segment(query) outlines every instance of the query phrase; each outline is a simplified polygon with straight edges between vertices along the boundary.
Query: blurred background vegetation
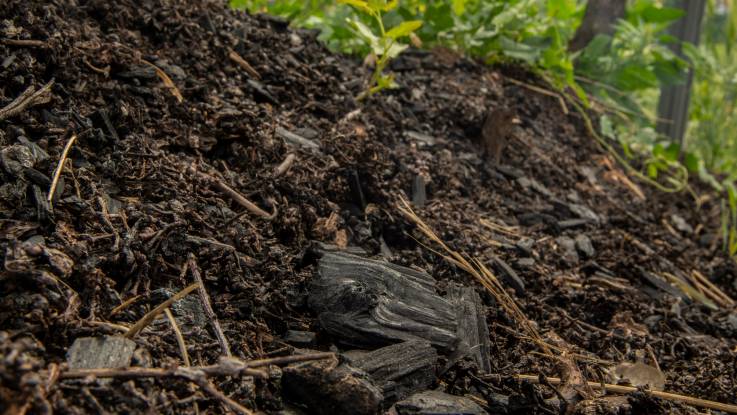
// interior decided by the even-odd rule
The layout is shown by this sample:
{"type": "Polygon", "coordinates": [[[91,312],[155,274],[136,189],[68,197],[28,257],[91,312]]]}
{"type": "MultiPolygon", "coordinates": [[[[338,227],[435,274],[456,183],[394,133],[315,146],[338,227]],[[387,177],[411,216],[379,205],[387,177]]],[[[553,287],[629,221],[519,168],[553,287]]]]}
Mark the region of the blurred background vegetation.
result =
{"type": "Polygon", "coordinates": [[[231,0],[231,5],[255,13],[263,12],[283,17],[300,27],[319,29],[321,39],[334,50],[357,55],[370,55],[373,51],[355,22],[376,33],[382,31],[375,17],[365,13],[359,3],[383,8],[380,19],[387,28],[418,19],[423,25],[412,34],[414,42],[428,48],[442,46],[491,63],[508,60],[524,61],[560,91],[567,91],[583,105],[599,114],[598,133],[621,145],[620,156],[646,158],[643,174],[654,180],[667,180],[665,172],[672,171],[675,164],[708,182],[723,196],[725,245],[733,254],[737,252],[737,193],[733,184],[737,177],[737,33],[737,8],[732,0],[707,0],[700,45],[682,44],[685,59],[678,56],[670,48],[678,39],[669,34],[668,27],[683,16],[683,10],[671,7],[668,0],[627,0],[624,14],[610,34],[600,34],[578,47],[572,47],[571,42],[583,20],[588,2],[584,0],[231,0]],[[689,69],[694,71],[688,127],[683,143],[675,143],[656,132],[658,100],[661,86],[684,83],[689,69]]]}

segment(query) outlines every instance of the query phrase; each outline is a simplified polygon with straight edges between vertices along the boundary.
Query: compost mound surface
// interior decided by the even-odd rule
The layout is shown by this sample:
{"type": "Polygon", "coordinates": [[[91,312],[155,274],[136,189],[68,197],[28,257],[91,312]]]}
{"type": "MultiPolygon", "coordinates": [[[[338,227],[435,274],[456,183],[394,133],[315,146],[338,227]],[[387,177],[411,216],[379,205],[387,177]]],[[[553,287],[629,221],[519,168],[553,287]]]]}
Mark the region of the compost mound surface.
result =
{"type": "MultiPolygon", "coordinates": [[[[560,368],[570,361],[590,381],[617,382],[611,368],[623,362],[646,364],[664,375],[664,390],[727,403],[737,403],[737,318],[731,298],[737,297],[735,264],[722,252],[718,203],[707,193],[666,195],[637,184],[587,135],[582,118],[557,98],[529,86],[541,84],[520,68],[490,68],[444,51],[407,50],[392,66],[399,87],[357,102],[370,71],[355,60],[329,52],[310,31],[290,29],[284,21],[232,11],[219,1],[7,1],[0,5],[0,319],[0,407],[4,413],[181,412],[237,410],[330,412],[309,398],[323,394],[332,405],[353,399],[355,412],[384,410],[402,398],[393,411],[416,414],[427,401],[466,397],[453,407],[497,413],[555,413],[578,400],[596,401],[595,390],[569,395],[513,378],[519,374],[571,377],[560,368]],[[427,302],[444,302],[462,287],[472,287],[469,310],[483,310],[491,347],[475,361],[418,340],[391,346],[355,340],[342,326],[330,329],[311,301],[322,258],[339,253],[396,264],[386,272],[422,277],[427,302]],[[432,250],[441,249],[398,210],[403,197],[450,248],[476,259],[494,272],[534,326],[566,359],[551,359],[473,277],[432,250]],[[192,366],[216,365],[227,350],[239,361],[336,352],[334,360],[256,369],[233,376],[172,371],[184,366],[181,339],[192,366]],[[112,351],[123,367],[170,370],[170,375],[67,378],[71,365],[90,365],[86,350],[112,351]],[[494,110],[503,110],[499,123],[513,123],[500,154],[486,154],[484,120],[494,110]],[[419,368],[413,382],[374,369],[391,361],[383,353],[414,353],[419,368]],[[136,322],[199,278],[202,287],[142,325],[136,322]]],[[[654,398],[645,386],[619,404],[596,402],[584,413],[695,413],[691,407],[654,398]]],[[[379,316],[389,320],[408,311],[400,297],[391,315],[379,316]]],[[[393,327],[397,343],[414,327],[393,327]]]]}

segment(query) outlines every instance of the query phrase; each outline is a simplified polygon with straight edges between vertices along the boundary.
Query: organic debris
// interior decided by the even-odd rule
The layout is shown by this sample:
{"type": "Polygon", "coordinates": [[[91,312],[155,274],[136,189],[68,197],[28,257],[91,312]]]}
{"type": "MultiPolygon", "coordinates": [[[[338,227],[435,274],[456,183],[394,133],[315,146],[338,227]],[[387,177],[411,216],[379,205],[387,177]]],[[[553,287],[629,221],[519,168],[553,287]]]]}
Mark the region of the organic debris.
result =
{"type": "MultiPolygon", "coordinates": [[[[358,60],[329,52],[312,31],[291,29],[283,20],[231,11],[223,1],[119,0],[5,0],[0,11],[0,413],[100,412],[277,413],[294,405],[331,413],[394,411],[476,411],[526,413],[607,407],[631,413],[693,413],[688,404],[732,412],[736,404],[737,266],[721,249],[719,209],[713,197],[695,205],[688,194],[663,194],[634,182],[589,135],[593,129],[572,105],[530,73],[517,66],[489,67],[459,56],[440,62],[438,53],[408,48],[389,65],[398,87],[356,101],[370,75],[358,60]],[[665,384],[629,374],[633,386],[610,384],[610,370],[645,349],[659,365],[665,384]],[[490,162],[479,143],[487,113],[514,108],[498,163],[490,162]],[[103,347],[80,347],[84,339],[103,339],[103,347]],[[626,398],[598,397],[605,390],[626,398]]],[[[708,188],[692,181],[697,198],[708,188]]]]}

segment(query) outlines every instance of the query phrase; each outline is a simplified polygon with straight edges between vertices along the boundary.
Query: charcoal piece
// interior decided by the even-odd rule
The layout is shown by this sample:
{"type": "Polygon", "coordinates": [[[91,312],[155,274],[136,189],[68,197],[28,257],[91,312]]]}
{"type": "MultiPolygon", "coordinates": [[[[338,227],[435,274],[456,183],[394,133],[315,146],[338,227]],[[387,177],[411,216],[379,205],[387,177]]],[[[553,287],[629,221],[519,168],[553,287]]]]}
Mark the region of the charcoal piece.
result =
{"type": "Polygon", "coordinates": [[[425,206],[426,200],[426,185],[424,180],[421,175],[416,175],[413,180],[412,185],[412,204],[416,207],[421,208],[425,206]]]}
{"type": "Polygon", "coordinates": [[[100,337],[87,337],[75,339],[67,354],[67,361],[71,369],[119,368],[128,367],[136,347],[135,342],[122,336],[102,336],[100,337]]]}
{"type": "Polygon", "coordinates": [[[487,407],[490,411],[489,413],[496,415],[505,415],[509,413],[509,396],[501,394],[492,392],[490,392],[485,396],[487,403],[487,407]]]}
{"type": "Polygon", "coordinates": [[[406,137],[412,140],[417,141],[420,147],[427,147],[435,145],[437,140],[435,137],[420,132],[414,131],[406,131],[405,134],[406,137]]]}
{"type": "MultiPolygon", "coordinates": [[[[37,218],[40,223],[48,223],[52,222],[53,218],[53,213],[51,205],[47,199],[46,194],[38,185],[33,184],[31,187],[32,200],[33,200],[36,206],[37,218]]],[[[61,195],[58,192],[57,195],[61,195]]]]}
{"type": "Polygon", "coordinates": [[[456,312],[451,302],[437,295],[434,289],[435,280],[428,274],[387,262],[371,260],[340,252],[325,252],[318,264],[319,277],[310,284],[308,303],[311,309],[317,313],[321,327],[343,344],[363,348],[374,348],[402,341],[422,339],[427,340],[444,351],[453,351],[458,343],[456,312]]]}
{"type": "Polygon", "coordinates": [[[314,345],[316,338],[316,334],[313,332],[306,331],[288,330],[283,337],[283,341],[287,343],[301,347],[305,347],[314,345]]]}
{"type": "Polygon", "coordinates": [[[307,148],[316,150],[320,148],[319,144],[315,143],[315,142],[280,127],[276,127],[275,133],[278,137],[282,138],[286,143],[294,146],[307,148]]]}
{"type": "Polygon", "coordinates": [[[689,235],[693,234],[694,230],[692,226],[686,222],[686,220],[681,216],[677,214],[671,214],[671,221],[675,227],[678,231],[683,233],[689,235]]]}
{"type": "Polygon", "coordinates": [[[572,219],[564,220],[557,222],[557,227],[561,230],[580,227],[584,226],[593,222],[589,219],[578,218],[580,219],[572,219]]]}
{"type": "Polygon", "coordinates": [[[254,90],[256,98],[257,96],[268,102],[274,105],[279,105],[278,101],[268,90],[263,84],[255,80],[249,79],[245,82],[254,90]]]}
{"type": "Polygon", "coordinates": [[[367,373],[348,365],[338,365],[338,358],[308,362],[291,366],[284,368],[282,378],[282,386],[286,399],[307,406],[312,414],[343,414],[373,415],[378,413],[383,400],[383,396],[380,389],[372,381],[367,373]]]}
{"type": "Polygon", "coordinates": [[[486,311],[481,301],[480,297],[474,288],[461,286],[462,285],[453,284],[448,287],[447,298],[454,303],[457,314],[458,324],[457,335],[460,339],[462,348],[466,348],[467,353],[471,355],[476,363],[479,372],[486,373],[491,373],[490,352],[490,339],[488,327],[486,320],[486,311]]]}
{"type": "Polygon", "coordinates": [[[570,203],[567,206],[569,210],[577,216],[582,219],[587,219],[591,222],[597,225],[601,223],[601,218],[592,210],[586,206],[581,204],[570,203]]]}
{"type": "Polygon", "coordinates": [[[515,244],[515,246],[522,255],[531,256],[533,252],[532,248],[535,242],[533,239],[525,237],[520,238],[515,244]]]}
{"type": "Polygon", "coordinates": [[[515,180],[524,177],[524,172],[520,169],[507,165],[501,164],[496,166],[495,165],[496,170],[506,177],[515,180]]]}
{"type": "Polygon", "coordinates": [[[362,187],[362,182],[359,176],[359,172],[354,169],[352,169],[347,172],[347,179],[353,203],[358,205],[362,211],[365,208],[367,204],[362,187]]]}
{"type": "MultiPolygon", "coordinates": [[[[51,184],[51,179],[47,176],[41,172],[33,168],[26,168],[23,172],[24,177],[31,182],[41,187],[48,188],[51,184]]],[[[62,190],[57,187],[57,191],[62,190]]]]}
{"type": "Polygon", "coordinates": [[[416,394],[407,399],[397,403],[395,408],[398,415],[455,415],[459,414],[468,415],[485,415],[488,413],[472,400],[465,397],[451,395],[443,392],[430,390],[416,394]]]}
{"type": "Polygon", "coordinates": [[[313,241],[310,251],[311,254],[323,252],[343,252],[355,255],[366,255],[369,253],[361,247],[353,246],[348,246],[344,248],[340,247],[336,245],[326,243],[319,241],[313,241]]]}
{"type": "Polygon", "coordinates": [[[561,259],[569,266],[575,266],[579,263],[579,258],[578,253],[576,249],[576,245],[575,241],[571,238],[565,236],[557,237],[555,241],[562,252],[561,259]]]}
{"type": "Polygon", "coordinates": [[[435,367],[438,357],[437,353],[429,342],[415,340],[388,346],[366,353],[346,354],[346,359],[349,365],[362,370],[369,374],[373,381],[382,391],[384,398],[384,406],[386,407],[397,401],[405,398],[415,392],[427,389],[435,381],[435,367]]]}
{"type": "Polygon", "coordinates": [[[587,258],[593,258],[596,252],[593,246],[591,239],[587,236],[583,234],[578,234],[575,239],[575,243],[577,250],[587,258]]]}
{"type": "Polygon", "coordinates": [[[521,296],[525,294],[525,283],[519,276],[513,268],[506,262],[500,258],[492,255],[493,262],[494,264],[493,268],[499,273],[504,280],[506,282],[513,287],[516,293],[521,296]]]}

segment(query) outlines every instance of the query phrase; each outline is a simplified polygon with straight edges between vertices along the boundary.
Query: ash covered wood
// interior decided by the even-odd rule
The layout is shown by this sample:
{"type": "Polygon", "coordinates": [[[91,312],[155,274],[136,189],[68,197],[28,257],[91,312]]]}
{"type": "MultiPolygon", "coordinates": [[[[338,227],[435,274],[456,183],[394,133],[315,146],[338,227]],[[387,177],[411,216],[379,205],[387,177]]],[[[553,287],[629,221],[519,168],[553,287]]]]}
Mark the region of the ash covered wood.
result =
{"type": "Polygon", "coordinates": [[[319,262],[319,277],[311,283],[308,304],[317,313],[321,327],[333,336],[341,344],[365,348],[373,348],[407,340],[426,340],[443,351],[454,351],[459,343],[457,333],[457,317],[454,305],[448,300],[438,295],[434,288],[435,280],[426,273],[386,262],[371,260],[340,252],[324,252],[319,262]]]}

